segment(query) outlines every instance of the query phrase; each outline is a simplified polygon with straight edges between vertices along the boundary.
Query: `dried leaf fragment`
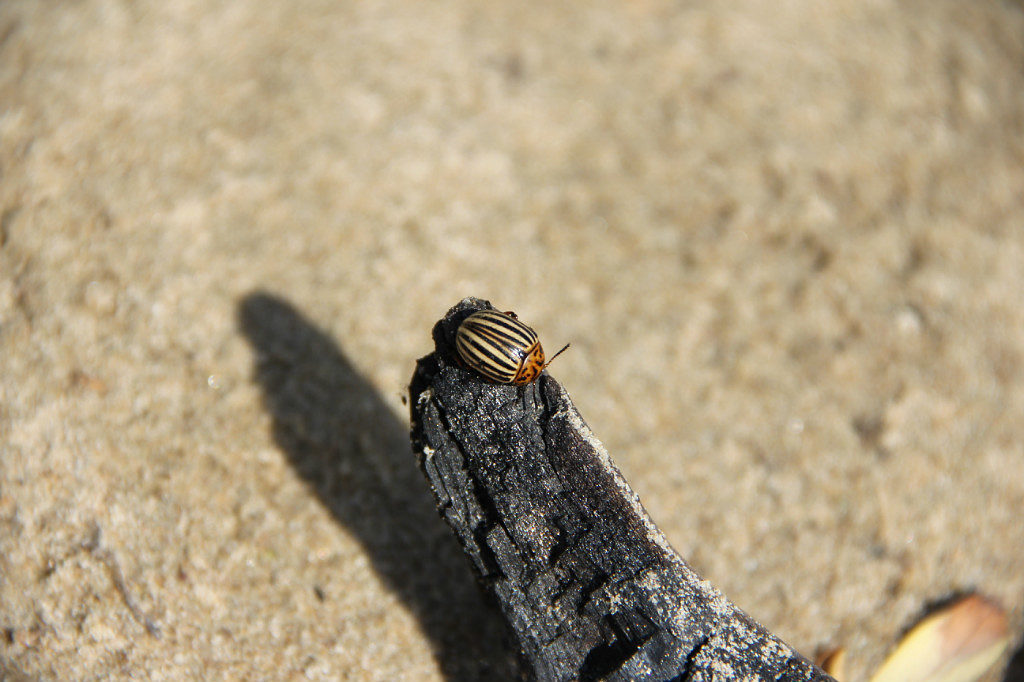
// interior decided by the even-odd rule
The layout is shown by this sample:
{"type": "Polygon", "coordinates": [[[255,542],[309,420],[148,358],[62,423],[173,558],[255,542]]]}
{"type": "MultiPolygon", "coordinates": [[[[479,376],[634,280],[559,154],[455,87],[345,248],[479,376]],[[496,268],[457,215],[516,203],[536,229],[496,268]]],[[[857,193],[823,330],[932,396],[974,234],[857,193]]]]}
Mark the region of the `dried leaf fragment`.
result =
{"type": "Polygon", "coordinates": [[[996,662],[1008,645],[1009,640],[1006,615],[1001,607],[979,595],[970,595],[928,616],[910,631],[871,679],[871,682],[971,682],[978,679],[996,662]]]}
{"type": "Polygon", "coordinates": [[[834,678],[839,682],[846,682],[847,678],[846,673],[846,659],[847,653],[844,647],[839,647],[828,651],[821,655],[816,662],[825,672],[834,678]]]}

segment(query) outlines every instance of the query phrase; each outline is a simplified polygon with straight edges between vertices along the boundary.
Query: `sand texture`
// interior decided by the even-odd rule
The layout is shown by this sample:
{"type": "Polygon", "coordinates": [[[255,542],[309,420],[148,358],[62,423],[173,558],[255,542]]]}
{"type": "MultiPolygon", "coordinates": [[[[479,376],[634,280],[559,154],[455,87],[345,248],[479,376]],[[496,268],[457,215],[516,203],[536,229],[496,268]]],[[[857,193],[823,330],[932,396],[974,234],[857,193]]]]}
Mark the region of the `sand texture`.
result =
{"type": "Polygon", "coordinates": [[[1016,648],[1024,631],[1024,13],[1020,2],[922,0],[558,3],[122,0],[4,0],[0,5],[0,672],[16,680],[511,680],[515,669],[499,622],[482,598],[414,463],[402,397],[434,322],[465,295],[517,311],[551,349],[573,343],[551,368],[678,552],[741,607],[807,656],[839,644],[848,647],[852,680],[861,681],[928,605],[965,591],[980,590],[1008,608],[1016,648]]]}

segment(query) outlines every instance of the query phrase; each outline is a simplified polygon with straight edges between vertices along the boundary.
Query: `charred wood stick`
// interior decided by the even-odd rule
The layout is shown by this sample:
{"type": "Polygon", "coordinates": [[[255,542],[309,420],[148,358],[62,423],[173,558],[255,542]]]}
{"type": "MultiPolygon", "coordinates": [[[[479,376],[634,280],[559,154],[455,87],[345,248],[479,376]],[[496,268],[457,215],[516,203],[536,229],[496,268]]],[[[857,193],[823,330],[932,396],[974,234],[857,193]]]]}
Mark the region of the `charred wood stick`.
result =
{"type": "Polygon", "coordinates": [[[674,552],[577,411],[565,390],[546,373],[527,386],[492,384],[458,363],[454,341],[459,323],[475,311],[493,308],[487,301],[468,298],[457,305],[434,327],[435,352],[419,360],[410,388],[413,447],[442,514],[466,552],[482,587],[496,599],[518,644],[527,674],[541,682],[571,680],[828,680],[832,679],[736,607],[674,552]]]}

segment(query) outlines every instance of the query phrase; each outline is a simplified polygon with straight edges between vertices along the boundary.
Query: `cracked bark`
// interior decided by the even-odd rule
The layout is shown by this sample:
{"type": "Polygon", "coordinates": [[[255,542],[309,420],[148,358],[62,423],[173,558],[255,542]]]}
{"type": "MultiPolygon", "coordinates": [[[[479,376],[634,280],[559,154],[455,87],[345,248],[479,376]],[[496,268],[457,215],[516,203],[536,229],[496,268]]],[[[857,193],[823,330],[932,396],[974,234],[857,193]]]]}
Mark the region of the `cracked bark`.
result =
{"type": "Polygon", "coordinates": [[[536,382],[524,387],[488,383],[454,361],[454,334],[462,320],[474,311],[493,307],[486,301],[465,298],[434,327],[435,352],[419,361],[410,387],[413,448],[435,496],[438,508],[467,554],[482,586],[497,602],[520,649],[525,674],[538,681],[587,680],[831,680],[825,674],[736,607],[674,552],[558,383],[545,372],[536,382]]]}

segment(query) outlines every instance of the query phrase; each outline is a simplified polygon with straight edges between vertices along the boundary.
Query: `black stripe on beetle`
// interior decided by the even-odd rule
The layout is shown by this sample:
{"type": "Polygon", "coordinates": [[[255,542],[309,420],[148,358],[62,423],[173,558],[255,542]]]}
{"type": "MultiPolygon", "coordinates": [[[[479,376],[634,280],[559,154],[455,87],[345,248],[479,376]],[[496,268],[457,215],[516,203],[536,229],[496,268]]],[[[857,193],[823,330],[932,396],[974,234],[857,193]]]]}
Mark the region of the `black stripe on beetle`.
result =
{"type": "MultiPolygon", "coordinates": [[[[459,358],[465,365],[492,382],[504,384],[526,385],[535,380],[551,361],[545,362],[545,356],[537,334],[533,329],[523,323],[512,313],[504,313],[494,310],[482,310],[469,315],[460,325],[456,334],[456,346],[459,358]]],[[[569,347],[567,343],[551,360],[569,347]]]]}

